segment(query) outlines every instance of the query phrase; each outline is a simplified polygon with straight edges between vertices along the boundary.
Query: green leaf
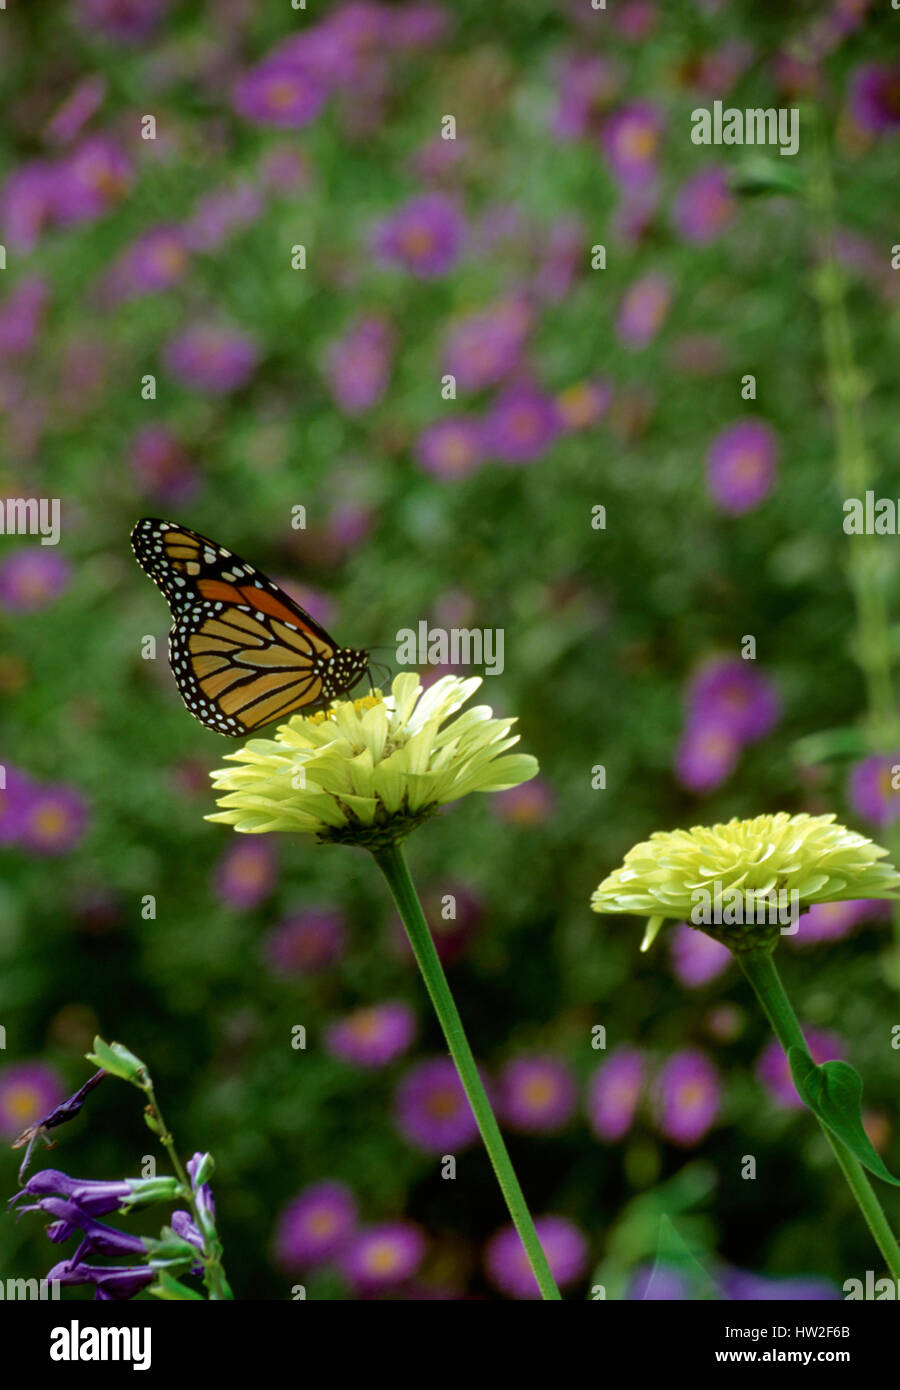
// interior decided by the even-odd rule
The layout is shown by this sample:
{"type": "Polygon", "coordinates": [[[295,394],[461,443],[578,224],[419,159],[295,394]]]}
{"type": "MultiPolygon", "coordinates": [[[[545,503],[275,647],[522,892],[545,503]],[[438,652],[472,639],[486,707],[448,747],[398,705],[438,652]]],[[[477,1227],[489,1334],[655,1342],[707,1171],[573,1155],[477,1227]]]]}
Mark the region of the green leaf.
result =
{"type": "Polygon", "coordinates": [[[205,1301],[202,1295],[196,1291],[189,1288],[163,1270],[158,1273],[157,1282],[150,1286],[148,1292],[161,1299],[175,1301],[205,1301]]]}
{"type": "Polygon", "coordinates": [[[856,1070],[846,1062],[833,1060],[817,1066],[804,1048],[792,1046],[787,1053],[794,1083],[801,1098],[835,1136],[839,1138],[868,1170],[886,1182],[900,1187],[900,1179],[892,1176],[866,1134],[861,1121],[862,1080],[856,1070]]]}
{"type": "Polygon", "coordinates": [[[662,1215],[660,1219],[658,1243],[655,1263],[644,1297],[649,1297],[654,1280],[662,1270],[667,1269],[681,1274],[689,1284],[693,1300],[716,1300],[721,1298],[721,1294],[714,1281],[687,1244],[667,1215],[662,1215]]]}
{"type": "Polygon", "coordinates": [[[97,1035],[94,1040],[94,1052],[86,1054],[87,1059],[110,1074],[143,1088],[147,1078],[147,1070],[143,1062],[122,1045],[115,1042],[107,1044],[97,1035]]]}

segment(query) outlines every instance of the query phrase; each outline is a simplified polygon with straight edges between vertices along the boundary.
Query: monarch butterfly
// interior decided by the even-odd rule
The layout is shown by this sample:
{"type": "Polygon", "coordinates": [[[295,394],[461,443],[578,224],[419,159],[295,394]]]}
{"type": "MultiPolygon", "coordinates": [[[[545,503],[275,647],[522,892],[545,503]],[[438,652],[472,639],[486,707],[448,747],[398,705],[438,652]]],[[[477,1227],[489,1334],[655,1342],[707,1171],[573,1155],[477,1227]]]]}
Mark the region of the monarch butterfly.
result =
{"type": "Polygon", "coordinates": [[[154,518],[139,519],[130,536],[137,561],[167,599],[175,622],[169,636],[169,661],[181,695],[189,711],[207,727],[236,738],[299,709],[311,714],[352,689],[370,666],[368,651],[338,647],[330,635],[268,578],[232,552],[180,524],[154,518]]]}

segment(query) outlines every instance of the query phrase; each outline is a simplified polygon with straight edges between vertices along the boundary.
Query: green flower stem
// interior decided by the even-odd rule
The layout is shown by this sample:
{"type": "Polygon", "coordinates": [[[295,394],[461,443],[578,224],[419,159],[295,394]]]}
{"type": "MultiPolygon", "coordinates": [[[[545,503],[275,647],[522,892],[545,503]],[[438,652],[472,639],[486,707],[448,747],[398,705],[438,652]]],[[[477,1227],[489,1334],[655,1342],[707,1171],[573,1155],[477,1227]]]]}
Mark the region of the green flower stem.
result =
{"type": "MultiPolygon", "coordinates": [[[[843,498],[862,498],[873,486],[875,472],[866,439],[862,406],[868,387],[856,364],[846,298],[846,277],[835,252],[835,194],[826,132],[822,118],[811,109],[814,157],[808,192],[819,246],[820,264],[814,285],[819,304],[830,402],[835,424],[837,481],[843,498]]],[[[891,636],[887,592],[895,584],[896,563],[890,550],[875,536],[853,536],[847,547],[846,573],[856,609],[856,634],[854,654],[866,687],[868,741],[872,752],[893,753],[900,745],[900,714],[894,689],[891,636]]],[[[900,984],[900,904],[893,908],[894,940],[891,978],[900,984]]],[[[900,852],[900,830],[895,826],[885,831],[888,848],[894,859],[900,852]]]]}
{"type": "Polygon", "coordinates": [[[140,1084],[147,1098],[152,1117],[158,1128],[158,1136],[167,1154],[179,1182],[185,1190],[194,1222],[203,1235],[204,1246],[201,1258],[204,1270],[204,1282],[209,1290],[211,1301],[226,1301],[234,1299],[222,1262],[223,1250],[219,1238],[212,1239],[206,1234],[193,1190],[193,1186],[178,1154],[172,1134],[166,1125],[156,1097],[152,1080],[145,1069],[145,1081],[140,1084]]]}
{"type": "MultiPolygon", "coordinates": [[[[736,958],[757,996],[785,1053],[792,1047],[800,1048],[809,1057],[809,1051],[795,1014],[786,994],[771,952],[760,949],[736,954],[736,958]]],[[[857,1203],[893,1277],[900,1280],[900,1246],[890,1228],[878,1198],[862,1166],[842,1141],[819,1120],[820,1125],[834,1153],[857,1203]]]]}
{"type": "Polygon", "coordinates": [[[461,1081],[468,1098],[512,1219],[521,1239],[544,1300],[560,1300],[560,1296],[482,1082],[400,846],[395,844],[372,853],[386,879],[398,909],[461,1081]]]}

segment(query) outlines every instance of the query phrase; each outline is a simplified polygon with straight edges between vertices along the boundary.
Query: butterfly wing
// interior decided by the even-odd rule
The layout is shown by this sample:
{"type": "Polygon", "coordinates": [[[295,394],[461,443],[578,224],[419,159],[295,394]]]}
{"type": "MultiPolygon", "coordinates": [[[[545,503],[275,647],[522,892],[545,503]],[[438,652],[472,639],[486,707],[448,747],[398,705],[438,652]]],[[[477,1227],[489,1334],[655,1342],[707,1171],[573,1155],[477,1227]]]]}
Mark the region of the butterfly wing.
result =
{"type": "Polygon", "coordinates": [[[368,668],[368,653],[337,646],[327,632],[273,582],[246,561],[203,536],[178,524],[146,517],[135,525],[131,538],[136,559],[165,595],[175,621],[169,639],[169,660],[185,705],[204,725],[226,735],[241,736],[301,708],[308,713],[325,706],[353,687],[368,668]]]}

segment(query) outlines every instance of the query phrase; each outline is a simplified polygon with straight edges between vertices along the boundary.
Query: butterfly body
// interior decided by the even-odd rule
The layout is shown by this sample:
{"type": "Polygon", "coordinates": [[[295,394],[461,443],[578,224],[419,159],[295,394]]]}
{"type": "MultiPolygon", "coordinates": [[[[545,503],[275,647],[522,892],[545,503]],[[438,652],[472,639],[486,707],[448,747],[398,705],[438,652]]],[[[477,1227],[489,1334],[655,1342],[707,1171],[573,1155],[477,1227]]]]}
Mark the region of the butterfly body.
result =
{"type": "Polygon", "coordinates": [[[369,669],[369,654],[362,650],[338,647],[328,633],[270,579],[237,555],[178,523],[144,517],[135,526],[130,537],[137,561],[166,597],[175,622],[169,636],[169,660],[181,695],[190,712],[206,726],[229,736],[239,737],[294,712],[312,713],[348,692],[369,669]]]}

